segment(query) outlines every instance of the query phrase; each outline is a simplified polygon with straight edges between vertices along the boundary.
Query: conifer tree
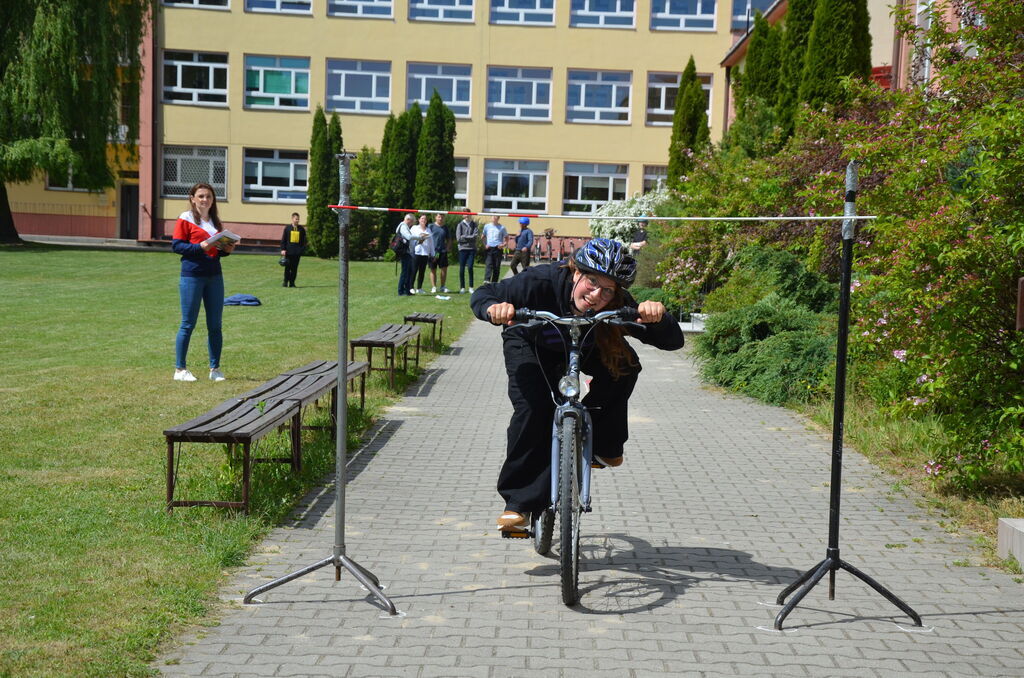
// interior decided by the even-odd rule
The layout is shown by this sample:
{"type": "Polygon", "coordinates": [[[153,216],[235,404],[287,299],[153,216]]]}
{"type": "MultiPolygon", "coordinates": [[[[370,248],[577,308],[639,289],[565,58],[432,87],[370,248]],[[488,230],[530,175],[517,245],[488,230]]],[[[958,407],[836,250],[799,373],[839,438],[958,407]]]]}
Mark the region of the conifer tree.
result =
{"type": "Polygon", "coordinates": [[[709,145],[709,133],[706,109],[706,97],[701,83],[696,74],[695,62],[691,56],[681,78],[673,116],[673,128],[669,153],[669,160],[667,182],[670,187],[677,190],[681,189],[684,176],[689,173],[694,164],[693,155],[702,151],[709,145]]]}
{"type": "Polygon", "coordinates": [[[96,2],[92,0],[67,0],[44,2],[37,0],[5,1],[0,9],[0,243],[20,243],[7,196],[5,182],[29,182],[42,171],[65,175],[69,172],[76,188],[103,189],[115,185],[114,167],[134,152],[133,141],[138,138],[138,115],[134,110],[122,120],[122,102],[129,106],[138,100],[141,68],[140,45],[152,6],[151,0],[119,0],[115,2],[96,2]],[[125,143],[112,146],[107,140],[124,137],[125,143]],[[121,124],[127,125],[126,133],[121,134],[121,124]]]}
{"type": "MultiPolygon", "coordinates": [[[[314,114],[309,152],[307,192],[307,234],[309,243],[316,255],[322,258],[330,258],[337,254],[337,222],[328,206],[332,204],[331,197],[332,169],[335,165],[331,140],[328,135],[328,126],[322,107],[318,105],[314,114]],[[330,248],[333,233],[334,249],[330,248]]],[[[337,170],[333,170],[333,183],[337,185],[337,170]]]]}
{"type": "Polygon", "coordinates": [[[451,147],[448,141],[446,118],[444,111],[446,107],[435,89],[431,99],[419,138],[416,165],[417,170],[414,191],[414,203],[418,208],[429,209],[450,209],[454,200],[454,160],[451,147]]]}
{"type": "MultiPolygon", "coordinates": [[[[365,145],[350,163],[350,175],[351,179],[350,194],[351,205],[372,206],[377,192],[376,184],[380,157],[365,145]]],[[[351,259],[361,259],[378,256],[383,250],[380,243],[379,220],[372,212],[354,210],[350,212],[349,231],[349,248],[351,259]]]]}
{"type": "MultiPolygon", "coordinates": [[[[398,123],[392,112],[385,123],[381,144],[381,149],[376,161],[374,169],[373,194],[373,205],[377,207],[391,207],[399,205],[399,200],[395,186],[389,180],[390,151],[395,134],[395,130],[398,123]]],[[[379,253],[383,254],[394,230],[395,225],[389,212],[384,212],[377,215],[376,220],[379,236],[379,253]]]]}
{"type": "Polygon", "coordinates": [[[776,105],[776,117],[784,138],[791,136],[794,130],[796,112],[798,105],[798,94],[803,72],[808,40],[813,23],[816,0],[790,0],[781,43],[781,68],[776,105]]]}
{"type": "Polygon", "coordinates": [[[808,40],[807,52],[798,95],[799,100],[807,103],[814,108],[820,108],[823,104],[839,104],[846,98],[839,79],[848,76],[867,80],[871,73],[870,53],[871,49],[871,40],[866,0],[818,0],[815,10],[813,23],[808,40]]]}
{"type": "Polygon", "coordinates": [[[776,100],[780,69],[780,29],[771,26],[759,10],[755,14],[754,25],[749,44],[744,72],[744,84],[743,99],[748,102],[755,98],[759,101],[753,105],[773,105],[776,100]]]}

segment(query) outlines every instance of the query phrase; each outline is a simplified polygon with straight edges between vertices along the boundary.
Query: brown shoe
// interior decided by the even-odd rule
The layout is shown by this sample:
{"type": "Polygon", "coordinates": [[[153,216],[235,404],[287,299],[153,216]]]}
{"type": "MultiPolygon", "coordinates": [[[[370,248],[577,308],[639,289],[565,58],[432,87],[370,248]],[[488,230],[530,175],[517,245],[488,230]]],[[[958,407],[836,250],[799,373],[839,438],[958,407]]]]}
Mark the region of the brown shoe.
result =
{"type": "Polygon", "coordinates": [[[596,468],[613,467],[617,467],[622,465],[624,460],[623,456],[606,458],[595,455],[594,458],[594,464],[591,465],[596,468]]]}
{"type": "Polygon", "coordinates": [[[497,521],[497,527],[503,531],[520,531],[529,529],[529,519],[526,515],[513,511],[505,510],[499,517],[497,521]]]}

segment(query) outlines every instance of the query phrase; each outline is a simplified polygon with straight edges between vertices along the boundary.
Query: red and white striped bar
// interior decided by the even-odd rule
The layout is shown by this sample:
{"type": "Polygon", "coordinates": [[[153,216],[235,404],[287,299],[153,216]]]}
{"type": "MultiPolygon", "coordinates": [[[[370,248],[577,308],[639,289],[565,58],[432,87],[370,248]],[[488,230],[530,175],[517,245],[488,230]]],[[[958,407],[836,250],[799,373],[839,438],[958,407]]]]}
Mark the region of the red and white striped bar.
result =
{"type": "Polygon", "coordinates": [[[646,221],[841,221],[848,218],[856,220],[876,220],[878,216],[858,215],[851,217],[843,215],[831,216],[789,216],[767,217],[678,217],[632,216],[580,215],[558,215],[531,213],[477,212],[465,211],[401,208],[371,207],[347,205],[330,205],[329,209],[338,210],[344,209],[360,211],[392,212],[418,214],[438,214],[468,216],[528,217],[538,219],[582,219],[591,220],[646,221]]]}

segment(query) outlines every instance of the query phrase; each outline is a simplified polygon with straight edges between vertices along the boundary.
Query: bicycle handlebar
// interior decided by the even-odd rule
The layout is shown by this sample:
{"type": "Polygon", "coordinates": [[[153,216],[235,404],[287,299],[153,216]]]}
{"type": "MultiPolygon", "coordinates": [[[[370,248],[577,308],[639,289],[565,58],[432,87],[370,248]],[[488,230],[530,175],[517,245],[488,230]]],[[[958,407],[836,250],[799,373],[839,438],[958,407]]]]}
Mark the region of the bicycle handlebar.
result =
{"type": "Polygon", "coordinates": [[[514,320],[520,322],[540,321],[572,326],[592,325],[604,322],[612,324],[628,325],[645,329],[644,325],[635,322],[639,316],[637,309],[630,307],[623,307],[615,310],[602,311],[592,315],[574,316],[562,316],[546,311],[535,311],[525,308],[516,309],[514,320]]]}

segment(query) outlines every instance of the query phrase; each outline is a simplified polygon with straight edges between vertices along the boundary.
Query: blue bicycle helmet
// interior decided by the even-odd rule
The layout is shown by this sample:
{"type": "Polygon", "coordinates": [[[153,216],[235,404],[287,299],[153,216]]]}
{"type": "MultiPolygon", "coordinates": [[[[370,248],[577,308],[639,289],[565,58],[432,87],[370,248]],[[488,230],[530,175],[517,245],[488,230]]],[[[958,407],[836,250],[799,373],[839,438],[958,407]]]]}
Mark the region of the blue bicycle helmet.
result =
{"type": "Polygon", "coordinates": [[[593,238],[576,251],[573,258],[577,269],[586,272],[601,274],[613,279],[623,288],[629,288],[635,280],[637,271],[636,262],[634,258],[630,256],[623,245],[617,241],[604,238],[593,238]]]}
{"type": "Polygon", "coordinates": [[[523,216],[518,219],[519,224],[525,226],[530,224],[530,219],[527,217],[523,216]]]}

